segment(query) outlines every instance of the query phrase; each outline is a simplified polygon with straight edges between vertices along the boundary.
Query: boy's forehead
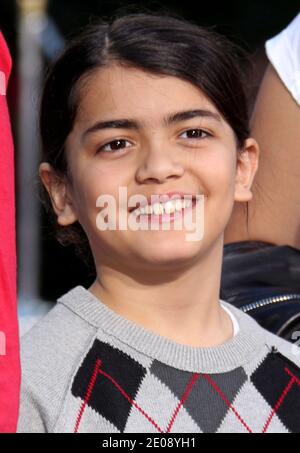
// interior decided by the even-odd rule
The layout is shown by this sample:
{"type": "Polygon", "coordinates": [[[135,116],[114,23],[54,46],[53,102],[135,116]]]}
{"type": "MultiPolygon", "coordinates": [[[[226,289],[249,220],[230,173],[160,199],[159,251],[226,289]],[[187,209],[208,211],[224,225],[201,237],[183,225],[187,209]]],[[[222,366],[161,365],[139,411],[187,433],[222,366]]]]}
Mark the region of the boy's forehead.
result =
{"type": "Polygon", "coordinates": [[[116,65],[95,71],[81,84],[80,91],[80,103],[78,111],[87,119],[87,117],[104,116],[108,118],[114,116],[127,118],[131,116],[148,119],[159,120],[172,111],[193,110],[202,108],[218,113],[217,109],[207,96],[197,87],[191,83],[174,76],[153,74],[136,68],[129,68],[116,65]]]}

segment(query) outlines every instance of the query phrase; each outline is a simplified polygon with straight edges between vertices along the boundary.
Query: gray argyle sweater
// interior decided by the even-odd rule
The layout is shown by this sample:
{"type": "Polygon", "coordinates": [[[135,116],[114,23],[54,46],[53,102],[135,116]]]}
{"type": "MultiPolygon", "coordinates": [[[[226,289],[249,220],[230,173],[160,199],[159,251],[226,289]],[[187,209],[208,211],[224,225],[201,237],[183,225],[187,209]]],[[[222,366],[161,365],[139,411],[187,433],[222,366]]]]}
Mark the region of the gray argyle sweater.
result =
{"type": "Polygon", "coordinates": [[[193,347],[177,343],[143,328],[114,312],[82,286],[77,286],[58,299],[54,308],[21,339],[22,380],[20,414],[17,432],[37,432],[160,433],[243,432],[300,432],[300,348],[266,331],[250,316],[222,300],[223,306],[227,307],[236,318],[239,325],[238,333],[225,343],[214,347],[193,347]]]}

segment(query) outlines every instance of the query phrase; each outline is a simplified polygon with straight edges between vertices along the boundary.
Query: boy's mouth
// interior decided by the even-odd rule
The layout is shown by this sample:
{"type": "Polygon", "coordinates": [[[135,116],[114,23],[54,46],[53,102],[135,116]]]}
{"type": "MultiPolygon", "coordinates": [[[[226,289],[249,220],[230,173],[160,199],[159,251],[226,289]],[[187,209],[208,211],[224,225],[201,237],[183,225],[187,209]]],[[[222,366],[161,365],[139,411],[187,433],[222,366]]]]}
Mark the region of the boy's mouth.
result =
{"type": "Polygon", "coordinates": [[[182,213],[188,211],[193,208],[196,204],[196,196],[186,193],[182,193],[174,193],[152,195],[152,196],[147,198],[147,202],[139,203],[139,207],[133,207],[129,208],[129,212],[134,214],[136,217],[141,216],[145,218],[153,218],[157,220],[159,217],[161,221],[170,220],[181,217],[182,213]]]}

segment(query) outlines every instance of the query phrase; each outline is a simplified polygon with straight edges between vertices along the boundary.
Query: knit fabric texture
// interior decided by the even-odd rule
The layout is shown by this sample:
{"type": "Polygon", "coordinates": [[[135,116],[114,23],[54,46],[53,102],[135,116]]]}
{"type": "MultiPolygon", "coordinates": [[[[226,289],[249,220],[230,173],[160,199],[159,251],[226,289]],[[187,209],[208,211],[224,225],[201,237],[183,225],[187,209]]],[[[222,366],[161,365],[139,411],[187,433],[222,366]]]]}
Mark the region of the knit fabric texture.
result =
{"type": "Polygon", "coordinates": [[[59,298],[54,308],[21,339],[22,379],[20,413],[17,432],[48,432],[145,433],[245,433],[300,432],[300,348],[263,329],[253,318],[223,300],[219,300],[236,318],[239,325],[238,333],[224,343],[211,347],[194,347],[178,343],[143,328],[113,311],[83,286],[76,286],[59,298]]]}

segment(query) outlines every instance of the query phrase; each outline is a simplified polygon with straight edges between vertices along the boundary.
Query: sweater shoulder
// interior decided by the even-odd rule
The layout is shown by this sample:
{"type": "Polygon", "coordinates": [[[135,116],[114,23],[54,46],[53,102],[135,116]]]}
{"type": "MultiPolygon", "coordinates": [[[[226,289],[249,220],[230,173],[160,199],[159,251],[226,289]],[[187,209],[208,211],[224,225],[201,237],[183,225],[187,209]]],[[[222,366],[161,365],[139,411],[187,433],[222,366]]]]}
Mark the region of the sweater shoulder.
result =
{"type": "Polygon", "coordinates": [[[300,331],[298,336],[299,338],[295,343],[290,342],[264,329],[265,331],[266,342],[269,347],[274,353],[278,353],[288,360],[292,365],[297,367],[300,372],[300,331]]]}
{"type": "Polygon", "coordinates": [[[300,373],[300,332],[296,332],[295,331],[295,335],[298,333],[298,336],[295,343],[290,342],[275,334],[262,327],[255,319],[248,314],[231,304],[223,300],[222,302],[236,317],[239,323],[243,317],[243,319],[247,319],[247,321],[251,326],[251,330],[255,332],[260,335],[260,337],[264,344],[262,344],[264,351],[274,352],[276,351],[286,358],[287,360],[291,362],[298,367],[300,373]]]}
{"type": "Polygon", "coordinates": [[[85,320],[74,313],[67,307],[57,302],[56,305],[42,318],[24,335],[20,338],[21,360],[25,369],[32,365],[37,364],[35,359],[38,357],[38,365],[41,365],[45,361],[48,365],[51,360],[54,367],[58,359],[66,356],[70,357],[74,356],[80,347],[85,341],[89,337],[95,332],[95,328],[85,320]]]}
{"type": "Polygon", "coordinates": [[[22,372],[20,406],[20,413],[18,427],[19,432],[51,431],[57,417],[66,391],[78,362],[87,349],[95,334],[95,328],[62,304],[58,303],[23,336],[20,341],[21,364],[22,372]]]}

